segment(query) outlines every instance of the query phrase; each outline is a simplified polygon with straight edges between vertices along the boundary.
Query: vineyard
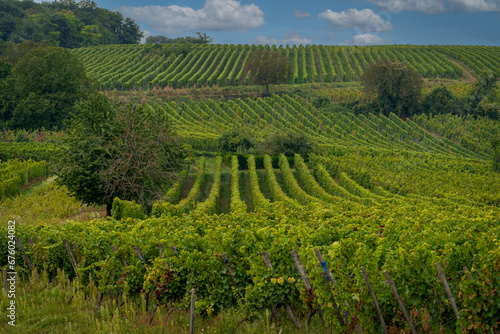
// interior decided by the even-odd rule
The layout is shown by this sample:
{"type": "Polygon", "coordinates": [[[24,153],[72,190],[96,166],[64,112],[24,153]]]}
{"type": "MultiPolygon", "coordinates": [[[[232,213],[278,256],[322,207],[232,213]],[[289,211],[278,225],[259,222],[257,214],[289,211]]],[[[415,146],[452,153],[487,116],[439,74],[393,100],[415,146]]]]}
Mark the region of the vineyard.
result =
{"type": "MultiPolygon", "coordinates": [[[[498,333],[500,329],[500,276],[500,174],[493,171],[491,139],[500,135],[499,121],[484,117],[416,114],[403,120],[393,113],[371,113],[349,102],[368,102],[374,98],[364,94],[358,83],[366,66],[382,59],[401,60],[426,78],[443,80],[452,95],[466,101],[475,87],[469,81],[486,69],[500,75],[500,47],[479,46],[304,46],[210,45],[198,44],[185,48],[157,45],[108,45],[71,50],[83,60],[88,74],[121,103],[129,96],[151,97],[141,102],[145,114],[166,116],[187,150],[174,181],[162,185],[160,193],[144,206],[114,196],[110,217],[106,217],[108,207],[83,205],[51,176],[64,145],[68,145],[68,132],[3,130],[0,153],[0,257],[5,293],[12,270],[16,270],[18,333],[305,333],[498,333]],[[266,98],[253,94],[206,94],[202,88],[219,92],[250,84],[245,64],[259,48],[281,53],[292,63],[293,74],[285,90],[266,98]],[[314,143],[304,155],[269,153],[260,147],[286,130],[286,135],[304,135],[314,143]],[[250,136],[256,146],[237,153],[221,153],[221,140],[232,131],[250,136]],[[152,97],[147,92],[119,92],[169,87],[163,91],[187,93],[174,98],[152,97]],[[308,83],[322,84],[297,87],[308,83]]],[[[4,292],[0,294],[0,308],[5,309],[12,303],[4,292]]],[[[103,159],[113,146],[103,146],[99,159],[103,159]]],[[[0,331],[10,329],[5,320],[0,322],[0,331]]],[[[424,88],[424,96],[430,94],[433,85],[424,88]]]]}
{"type": "Polygon", "coordinates": [[[461,79],[465,77],[464,71],[473,76],[477,76],[487,69],[500,74],[500,48],[481,46],[371,46],[367,47],[349,46],[299,45],[300,46],[224,45],[195,45],[186,53],[167,52],[158,46],[146,45],[111,45],[81,48],[74,51],[82,59],[89,75],[98,80],[102,90],[123,90],[159,87],[188,87],[197,88],[209,86],[229,86],[248,85],[249,77],[245,69],[245,64],[255,50],[265,49],[283,54],[289,59],[294,71],[289,84],[345,82],[358,81],[363,74],[363,70],[367,64],[371,64],[382,59],[399,60],[413,68],[426,78],[436,78],[461,79]]]}
{"type": "MultiPolygon", "coordinates": [[[[410,151],[449,156],[459,156],[474,159],[489,157],[489,147],[473,144],[482,138],[475,137],[473,131],[469,131],[470,144],[465,147],[456,142],[457,137],[438,137],[410,119],[405,122],[392,113],[389,117],[371,114],[367,116],[353,114],[350,110],[340,107],[332,111],[317,110],[310,102],[298,96],[275,96],[263,98],[230,100],[226,102],[213,100],[165,103],[161,105],[156,103],[148,107],[159,109],[168,115],[179,135],[195,148],[202,150],[216,150],[218,139],[221,133],[234,127],[243,127],[256,133],[256,137],[263,138],[273,132],[285,129],[298,133],[304,133],[314,138],[324,147],[331,150],[356,149],[398,151],[410,151]]],[[[491,121],[491,131],[495,131],[495,122],[491,121]]],[[[424,118],[418,119],[423,125],[424,118]]],[[[485,128],[483,136],[488,133],[485,128]]]]}
{"type": "MultiPolygon", "coordinates": [[[[61,280],[60,268],[73,277],[78,273],[80,285],[94,284],[104,297],[123,293],[131,297],[141,295],[153,305],[164,307],[175,300],[185,306],[189,303],[191,288],[196,288],[197,312],[206,316],[236,307],[249,316],[255,316],[263,309],[283,308],[295,315],[297,329],[306,326],[308,316],[319,313],[332,332],[342,332],[349,326],[358,326],[365,333],[376,333],[382,330],[361,269],[365,268],[388,328],[402,330],[410,326],[401,313],[396,300],[382,273],[388,272],[407,308],[412,325],[419,330],[458,329],[463,326],[487,333],[495,326],[498,309],[495,299],[484,297],[500,286],[496,276],[500,261],[498,245],[500,211],[499,178],[485,162],[457,156],[422,155],[418,152],[396,155],[382,151],[364,152],[360,151],[339,156],[312,156],[307,163],[298,154],[291,160],[280,155],[277,169],[273,168],[270,156],[264,156],[263,169],[257,169],[256,157],[248,156],[248,170],[240,170],[236,156],[225,166],[221,158],[199,158],[195,165],[185,169],[162,201],[155,204],[151,218],[135,217],[140,211],[130,202],[115,200],[112,219],[49,225],[31,225],[19,220],[16,233],[25,253],[18,252],[16,260],[20,271],[29,272],[31,266],[61,280]],[[435,263],[441,264],[457,306],[455,314],[439,278],[435,263]],[[77,267],[73,268],[62,239],[75,246],[77,267]],[[292,251],[296,251],[308,276],[309,288],[295,264],[292,251]],[[223,192],[221,178],[222,173],[230,173],[230,192],[223,192]],[[218,215],[221,200],[230,200],[230,213],[218,215]],[[267,257],[274,269],[270,269],[262,257],[267,257]]],[[[0,262],[5,265],[8,255],[2,251],[0,262]]]]}

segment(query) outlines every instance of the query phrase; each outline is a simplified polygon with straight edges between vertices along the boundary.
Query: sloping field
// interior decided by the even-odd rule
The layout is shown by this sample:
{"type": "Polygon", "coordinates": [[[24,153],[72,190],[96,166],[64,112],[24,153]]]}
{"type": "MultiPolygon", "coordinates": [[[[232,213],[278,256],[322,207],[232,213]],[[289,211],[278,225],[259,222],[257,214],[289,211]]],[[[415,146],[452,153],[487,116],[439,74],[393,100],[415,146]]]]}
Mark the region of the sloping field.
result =
{"type": "Polygon", "coordinates": [[[383,59],[400,60],[415,69],[425,77],[430,78],[469,79],[487,69],[500,74],[500,47],[478,46],[333,46],[313,45],[300,46],[224,45],[196,45],[187,50],[174,49],[169,43],[164,45],[111,45],[81,48],[73,51],[81,57],[90,76],[98,80],[102,89],[107,90],[117,89],[122,90],[158,87],[191,87],[247,85],[249,81],[248,74],[245,70],[245,64],[255,50],[266,49],[286,55],[292,64],[293,73],[289,84],[341,82],[358,81],[366,65],[383,59]]]}
{"type": "Polygon", "coordinates": [[[179,103],[174,102],[152,105],[151,108],[157,108],[168,114],[179,135],[186,139],[195,148],[205,150],[213,150],[217,148],[217,141],[221,133],[234,127],[244,127],[255,132],[256,137],[263,138],[276,131],[288,130],[309,135],[317,140],[320,145],[332,149],[404,151],[412,151],[450,156],[457,156],[475,159],[489,157],[478,148],[474,152],[466,149],[456,142],[444,137],[437,136],[411,120],[404,121],[392,113],[389,117],[370,114],[368,116],[356,115],[348,110],[340,108],[334,111],[320,111],[302,97],[282,95],[263,98],[230,100],[226,102],[210,100],[179,103]]]}

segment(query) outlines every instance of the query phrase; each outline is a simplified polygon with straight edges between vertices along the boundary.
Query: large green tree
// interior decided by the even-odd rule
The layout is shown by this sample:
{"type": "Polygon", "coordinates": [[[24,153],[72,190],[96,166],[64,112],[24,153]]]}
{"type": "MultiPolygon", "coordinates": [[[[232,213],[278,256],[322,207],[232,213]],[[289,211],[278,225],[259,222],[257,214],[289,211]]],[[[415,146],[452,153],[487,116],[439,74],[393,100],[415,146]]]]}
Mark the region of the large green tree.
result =
{"type": "Polygon", "coordinates": [[[14,109],[9,112],[4,109],[3,118],[11,117],[7,121],[10,127],[14,128],[35,129],[61,129],[73,106],[78,100],[87,96],[90,88],[90,83],[82,63],[77,56],[65,49],[57,47],[46,47],[32,50],[17,61],[12,70],[11,74],[17,100],[14,109]]]}
{"type": "Polygon", "coordinates": [[[254,51],[246,65],[246,70],[249,71],[250,83],[266,86],[266,95],[269,95],[269,84],[275,84],[284,83],[288,82],[292,73],[292,66],[288,58],[284,55],[278,52],[273,52],[265,50],[254,51]]]}
{"type": "Polygon", "coordinates": [[[67,132],[68,136],[64,151],[60,154],[58,166],[58,182],[66,186],[76,198],[89,205],[106,205],[108,216],[111,212],[113,197],[135,201],[149,211],[154,201],[160,198],[166,186],[170,184],[183,164],[184,148],[177,139],[166,115],[150,107],[130,105],[123,106],[111,103],[103,94],[94,94],[86,101],[77,104],[67,132]]]}
{"type": "MultiPolygon", "coordinates": [[[[111,44],[138,44],[143,35],[139,27],[132,19],[123,17],[121,13],[98,7],[94,1],[82,1],[64,0],[38,3],[33,1],[0,0],[0,41],[19,43],[29,40],[67,48],[75,48],[92,45],[111,44]]],[[[2,46],[0,42],[0,50],[2,46]]]]}
{"type": "Polygon", "coordinates": [[[422,76],[415,70],[400,61],[392,62],[385,60],[367,66],[362,77],[362,82],[364,89],[367,93],[376,95],[376,103],[382,113],[387,114],[391,112],[403,117],[412,115],[418,110],[424,84],[422,76]]]}

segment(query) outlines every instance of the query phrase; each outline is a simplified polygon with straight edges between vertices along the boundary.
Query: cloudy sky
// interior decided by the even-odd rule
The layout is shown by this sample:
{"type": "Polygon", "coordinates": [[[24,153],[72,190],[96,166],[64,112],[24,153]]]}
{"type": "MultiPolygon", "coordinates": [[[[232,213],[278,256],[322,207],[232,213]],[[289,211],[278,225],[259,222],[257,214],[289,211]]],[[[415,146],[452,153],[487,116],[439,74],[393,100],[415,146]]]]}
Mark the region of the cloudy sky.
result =
{"type": "Polygon", "coordinates": [[[322,44],[326,45],[409,44],[449,44],[500,45],[500,0],[243,0],[167,0],[119,1],[105,0],[95,2],[101,7],[121,12],[125,16],[132,17],[139,25],[146,35],[164,35],[169,37],[194,36],[197,31],[203,32],[213,38],[213,43],[246,44],[322,44]]]}

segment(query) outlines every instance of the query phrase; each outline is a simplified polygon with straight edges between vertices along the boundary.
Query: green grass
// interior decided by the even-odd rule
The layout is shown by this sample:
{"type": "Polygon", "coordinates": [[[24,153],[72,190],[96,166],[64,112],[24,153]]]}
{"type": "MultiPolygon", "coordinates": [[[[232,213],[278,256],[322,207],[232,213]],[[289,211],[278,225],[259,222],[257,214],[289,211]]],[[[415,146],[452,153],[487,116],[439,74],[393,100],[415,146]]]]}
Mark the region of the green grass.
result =
{"type": "Polygon", "coordinates": [[[23,191],[20,195],[0,201],[0,218],[1,224],[6,224],[10,220],[14,220],[19,224],[28,224],[33,225],[62,223],[68,220],[77,220],[82,221],[105,215],[105,210],[101,207],[87,207],[70,195],[65,187],[59,187],[55,182],[55,177],[52,177],[34,186],[23,191]]]}
{"type": "MultiPolygon", "coordinates": [[[[76,281],[70,281],[65,273],[59,271],[56,282],[50,282],[46,274],[40,275],[35,271],[28,281],[18,278],[17,288],[15,328],[8,324],[9,318],[2,317],[0,324],[0,333],[27,334],[35,333],[52,334],[68,333],[91,334],[130,333],[189,333],[189,314],[187,303],[159,305],[151,321],[152,307],[145,309],[145,303],[138,298],[129,298],[125,295],[118,296],[104,295],[102,303],[98,306],[100,291],[92,284],[83,287],[76,281]]],[[[271,319],[269,310],[265,310],[256,318],[247,318],[243,309],[222,310],[224,311],[207,318],[197,313],[195,320],[195,333],[241,334],[260,333],[264,334],[279,333],[324,333],[317,316],[313,318],[309,331],[297,331],[282,309],[279,328],[271,319]]],[[[0,309],[6,310],[10,302],[3,288],[0,297],[0,309]]],[[[154,300],[148,305],[157,305],[154,300]]]]}

